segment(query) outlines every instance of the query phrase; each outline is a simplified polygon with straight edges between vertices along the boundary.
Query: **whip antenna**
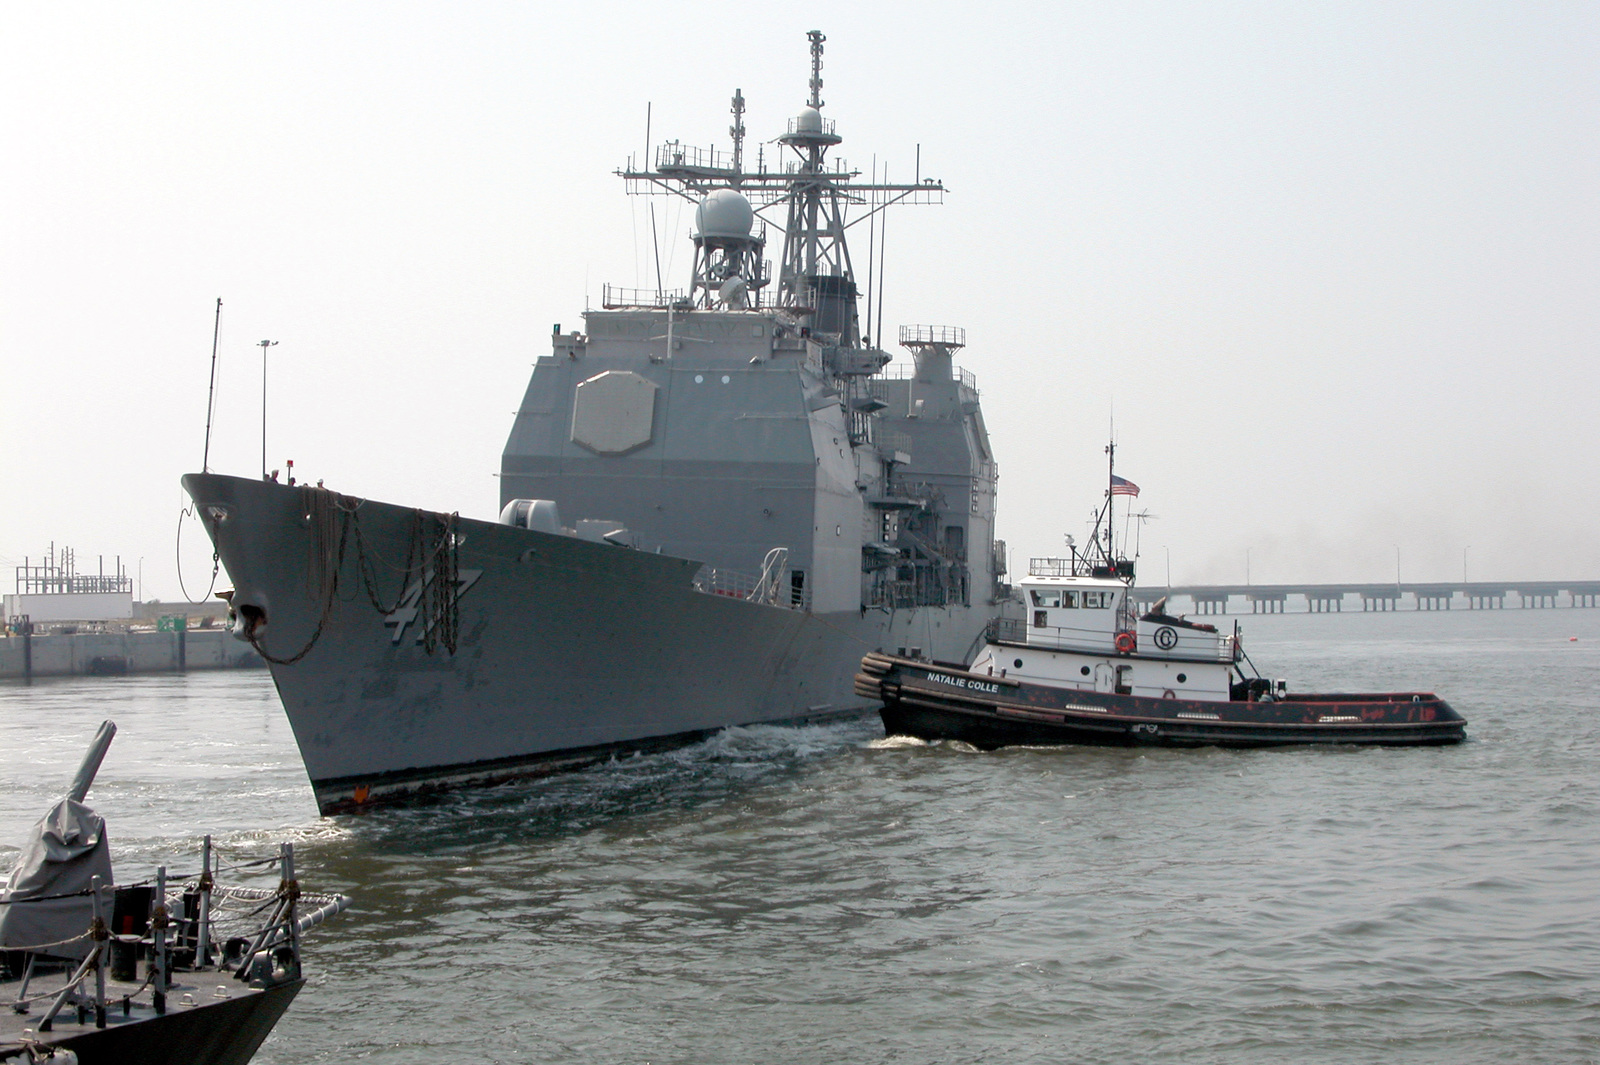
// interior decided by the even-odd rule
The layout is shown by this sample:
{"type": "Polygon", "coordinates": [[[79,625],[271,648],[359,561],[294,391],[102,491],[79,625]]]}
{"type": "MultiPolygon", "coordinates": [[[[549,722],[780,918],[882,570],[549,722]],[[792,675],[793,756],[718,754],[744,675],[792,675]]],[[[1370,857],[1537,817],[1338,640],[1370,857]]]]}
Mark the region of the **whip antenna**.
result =
{"type": "Polygon", "coordinates": [[[220,314],[222,302],[219,296],[216,303],[213,344],[211,359],[210,376],[202,469],[203,473],[209,473],[209,446],[214,408],[215,376],[220,326],[220,314]]]}

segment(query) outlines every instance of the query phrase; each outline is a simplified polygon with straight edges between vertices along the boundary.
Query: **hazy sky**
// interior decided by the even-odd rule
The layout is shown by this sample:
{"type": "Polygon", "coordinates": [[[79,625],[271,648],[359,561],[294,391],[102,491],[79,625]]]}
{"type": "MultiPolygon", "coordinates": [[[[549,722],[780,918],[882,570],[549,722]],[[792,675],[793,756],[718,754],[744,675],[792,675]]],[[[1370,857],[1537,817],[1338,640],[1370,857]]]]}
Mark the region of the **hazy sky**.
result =
{"type": "MultiPolygon", "coordinates": [[[[901,208],[888,221],[887,321],[965,326],[1001,471],[1000,532],[1018,557],[1060,552],[1064,532],[1081,535],[1104,486],[1103,446],[1114,410],[1121,472],[1142,486],[1144,580],[1221,581],[1269,581],[1394,579],[1471,579],[1600,577],[1600,3],[1574,3],[494,4],[34,4],[5,0],[0,38],[0,440],[0,589],[11,591],[10,566],[55,542],[142,566],[145,598],[180,598],[174,558],[183,473],[201,466],[214,301],[224,299],[212,468],[254,476],[261,464],[261,349],[270,337],[268,457],[342,491],[486,518],[496,513],[498,458],[530,370],[555,322],[572,329],[606,282],[647,285],[648,213],[611,172],[644,149],[647,102],[655,137],[726,146],[728,97],[742,87],[752,142],[772,139],[807,97],[806,29],[828,33],[824,97],[851,164],[888,163],[890,177],[937,176],[951,189],[944,206],[901,208]]],[[[659,215],[675,285],[690,267],[686,212],[659,215]]],[[[191,594],[205,590],[210,550],[188,525],[183,570],[191,594]]]]}

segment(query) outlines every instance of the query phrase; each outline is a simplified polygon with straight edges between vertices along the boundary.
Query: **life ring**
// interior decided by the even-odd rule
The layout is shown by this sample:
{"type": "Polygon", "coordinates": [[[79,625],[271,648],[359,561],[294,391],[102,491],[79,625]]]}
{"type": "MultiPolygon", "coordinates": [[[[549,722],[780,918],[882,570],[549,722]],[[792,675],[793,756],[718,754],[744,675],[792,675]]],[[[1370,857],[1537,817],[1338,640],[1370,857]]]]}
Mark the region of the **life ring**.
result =
{"type": "Polygon", "coordinates": [[[1132,632],[1124,631],[1118,633],[1115,638],[1114,645],[1117,651],[1124,654],[1132,653],[1135,649],[1136,645],[1136,640],[1135,636],[1132,632]]]}

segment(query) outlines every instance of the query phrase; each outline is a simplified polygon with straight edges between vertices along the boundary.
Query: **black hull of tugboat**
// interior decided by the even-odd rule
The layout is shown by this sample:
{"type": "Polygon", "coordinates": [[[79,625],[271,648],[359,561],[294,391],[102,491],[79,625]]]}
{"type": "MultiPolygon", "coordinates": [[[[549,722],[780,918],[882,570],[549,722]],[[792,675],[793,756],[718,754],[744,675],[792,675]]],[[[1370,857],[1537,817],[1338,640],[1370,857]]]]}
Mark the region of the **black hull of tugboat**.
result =
{"type": "Polygon", "coordinates": [[[1355,744],[1391,746],[1433,746],[1455,744],[1464,740],[1466,721],[1443,700],[1430,693],[1292,695],[1273,702],[1215,701],[1160,699],[1061,688],[985,676],[879,654],[867,655],[856,678],[856,693],[882,701],[881,715],[887,734],[962,741],[984,750],[1007,746],[1068,745],[1202,747],[1259,747],[1317,744],[1355,744]]]}
{"type": "Polygon", "coordinates": [[[44,1045],[72,1050],[81,1065],[247,1065],[305,983],[299,979],[222,1001],[202,1002],[197,1007],[170,1002],[167,1014],[123,1021],[114,1003],[105,1029],[94,1029],[92,1019],[84,1026],[58,1019],[55,1032],[37,1033],[34,1038],[44,1045]]]}

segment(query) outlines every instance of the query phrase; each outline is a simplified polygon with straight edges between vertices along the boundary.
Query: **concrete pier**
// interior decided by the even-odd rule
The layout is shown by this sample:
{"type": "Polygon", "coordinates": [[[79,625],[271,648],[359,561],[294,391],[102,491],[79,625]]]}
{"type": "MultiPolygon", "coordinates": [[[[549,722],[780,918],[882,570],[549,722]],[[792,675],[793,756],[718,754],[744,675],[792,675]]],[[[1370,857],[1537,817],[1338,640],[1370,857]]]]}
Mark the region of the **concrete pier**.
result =
{"type": "Polygon", "coordinates": [[[1287,594],[1273,593],[1252,593],[1246,597],[1250,604],[1252,613],[1262,614],[1283,613],[1287,598],[1287,594]]]}
{"type": "Polygon", "coordinates": [[[1452,587],[1443,585],[1417,586],[1413,592],[1417,610],[1449,610],[1455,593],[1452,587]]]}
{"type": "Polygon", "coordinates": [[[1312,591],[1307,593],[1308,611],[1313,613],[1342,612],[1344,597],[1343,593],[1323,593],[1312,591]]]}
{"type": "Polygon", "coordinates": [[[24,633],[0,637],[0,678],[25,680],[42,677],[165,672],[180,672],[188,670],[262,667],[266,664],[248,644],[240,642],[223,629],[181,630],[174,632],[145,631],[54,633],[24,633]]]}

